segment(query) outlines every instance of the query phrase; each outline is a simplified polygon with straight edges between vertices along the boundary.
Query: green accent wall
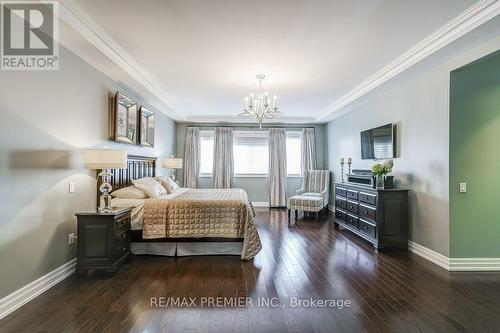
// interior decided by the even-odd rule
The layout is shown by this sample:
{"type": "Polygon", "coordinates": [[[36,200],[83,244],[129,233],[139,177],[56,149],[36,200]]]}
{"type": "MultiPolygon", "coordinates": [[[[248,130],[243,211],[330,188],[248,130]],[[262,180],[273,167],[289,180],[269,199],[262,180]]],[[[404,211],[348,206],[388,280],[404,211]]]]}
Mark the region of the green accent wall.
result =
{"type": "Polygon", "coordinates": [[[450,258],[479,258],[500,257],[500,50],[492,54],[451,72],[450,85],[450,258]],[[459,194],[459,182],[467,182],[467,193],[459,194]]]}

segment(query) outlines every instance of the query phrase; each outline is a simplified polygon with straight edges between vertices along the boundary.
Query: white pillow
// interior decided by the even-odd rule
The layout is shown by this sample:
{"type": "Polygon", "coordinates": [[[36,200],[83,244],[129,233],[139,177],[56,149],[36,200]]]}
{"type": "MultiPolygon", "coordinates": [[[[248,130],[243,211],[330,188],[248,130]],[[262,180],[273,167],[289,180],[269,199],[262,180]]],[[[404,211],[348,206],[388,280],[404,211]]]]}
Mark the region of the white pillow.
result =
{"type": "Polygon", "coordinates": [[[163,195],[168,194],[167,190],[157,181],[154,179],[150,177],[146,177],[138,179],[132,180],[133,185],[141,190],[142,190],[151,198],[157,198],[163,195]]]}
{"type": "Polygon", "coordinates": [[[112,192],[111,195],[112,197],[117,198],[138,199],[143,199],[148,198],[148,195],[142,190],[134,186],[127,186],[129,187],[122,188],[112,192]]]}
{"type": "Polygon", "coordinates": [[[172,191],[172,193],[177,191],[179,189],[179,185],[172,179],[169,177],[167,177],[167,179],[170,184],[172,191]]]}
{"type": "Polygon", "coordinates": [[[172,188],[169,181],[168,182],[168,177],[162,176],[158,176],[154,178],[167,190],[168,194],[172,194],[173,192],[172,188]]]}

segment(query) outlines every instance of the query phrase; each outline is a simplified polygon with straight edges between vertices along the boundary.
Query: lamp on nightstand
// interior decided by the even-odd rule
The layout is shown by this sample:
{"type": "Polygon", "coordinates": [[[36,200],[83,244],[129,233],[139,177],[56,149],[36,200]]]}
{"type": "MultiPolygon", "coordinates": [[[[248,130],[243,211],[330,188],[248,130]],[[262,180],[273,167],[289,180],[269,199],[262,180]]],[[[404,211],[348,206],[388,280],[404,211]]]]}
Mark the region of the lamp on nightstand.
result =
{"type": "Polygon", "coordinates": [[[162,163],[162,167],[169,169],[170,169],[170,175],[171,179],[175,181],[175,169],[182,169],[183,165],[183,160],[180,158],[176,158],[175,159],[173,155],[171,157],[163,160],[162,163]]]}
{"type": "Polygon", "coordinates": [[[111,196],[108,194],[111,192],[112,188],[111,184],[109,183],[113,175],[110,171],[110,169],[127,169],[127,152],[121,150],[99,149],[89,149],[84,151],[84,164],[87,169],[101,170],[97,177],[102,177],[102,183],[99,188],[99,189],[102,194],[99,201],[100,203],[98,208],[99,212],[108,212],[112,210],[111,203],[111,196]]]}

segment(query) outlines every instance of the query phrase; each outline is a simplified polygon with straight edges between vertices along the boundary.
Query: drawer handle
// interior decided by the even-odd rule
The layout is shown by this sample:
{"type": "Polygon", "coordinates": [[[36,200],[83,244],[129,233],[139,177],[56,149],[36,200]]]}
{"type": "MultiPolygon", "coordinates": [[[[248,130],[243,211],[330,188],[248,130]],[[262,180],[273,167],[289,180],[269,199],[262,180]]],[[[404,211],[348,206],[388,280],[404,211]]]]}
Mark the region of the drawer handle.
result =
{"type": "Polygon", "coordinates": [[[366,214],[368,214],[368,211],[366,210],[363,212],[366,214]]]}
{"type": "Polygon", "coordinates": [[[365,228],[363,229],[368,230],[368,227],[366,226],[363,227],[365,228]]]}
{"type": "Polygon", "coordinates": [[[124,246],[122,249],[125,253],[126,249],[124,246]]]}
{"type": "Polygon", "coordinates": [[[125,232],[122,236],[123,239],[126,239],[126,234],[125,232]]]}

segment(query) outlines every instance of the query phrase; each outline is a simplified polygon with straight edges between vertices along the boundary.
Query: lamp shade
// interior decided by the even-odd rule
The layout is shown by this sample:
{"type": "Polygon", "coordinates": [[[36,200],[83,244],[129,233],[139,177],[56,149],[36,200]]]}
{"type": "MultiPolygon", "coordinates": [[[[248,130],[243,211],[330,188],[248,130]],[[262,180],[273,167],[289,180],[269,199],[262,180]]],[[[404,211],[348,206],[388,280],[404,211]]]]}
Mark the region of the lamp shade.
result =
{"type": "Polygon", "coordinates": [[[90,169],[127,169],[127,151],[120,150],[98,149],[89,149],[84,151],[84,162],[85,168],[90,169]]]}
{"type": "Polygon", "coordinates": [[[162,166],[165,168],[174,169],[181,169],[183,166],[183,161],[181,158],[177,158],[171,157],[166,159],[165,158],[162,162],[162,166]]]}

